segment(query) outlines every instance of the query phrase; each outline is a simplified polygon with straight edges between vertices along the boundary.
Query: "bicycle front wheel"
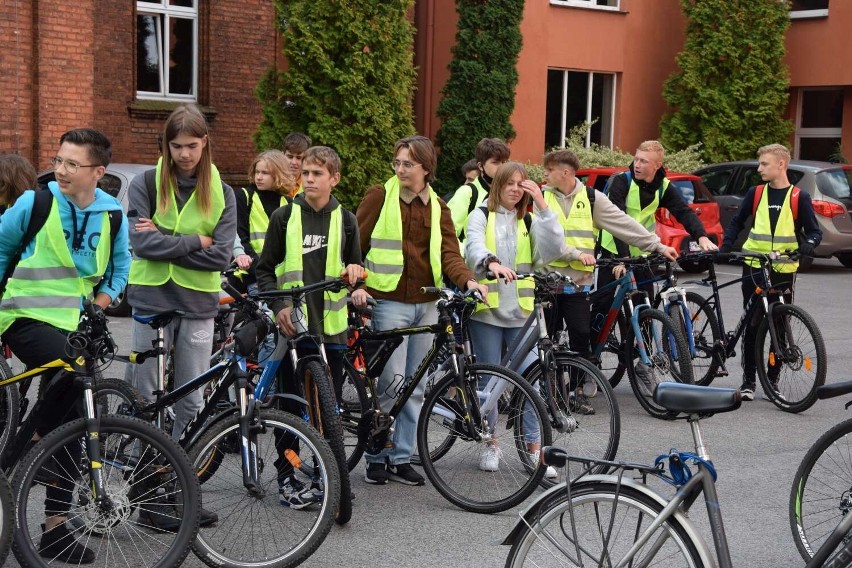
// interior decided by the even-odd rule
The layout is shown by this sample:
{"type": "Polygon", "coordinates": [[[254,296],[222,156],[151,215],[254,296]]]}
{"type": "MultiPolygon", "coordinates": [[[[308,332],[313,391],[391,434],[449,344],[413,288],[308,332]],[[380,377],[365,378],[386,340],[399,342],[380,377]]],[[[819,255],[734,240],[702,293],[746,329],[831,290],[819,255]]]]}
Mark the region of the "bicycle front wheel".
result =
{"type": "Polygon", "coordinates": [[[456,376],[448,376],[434,386],[426,397],[417,426],[418,451],[425,472],[438,491],[451,502],[468,511],[483,513],[495,513],[514,507],[528,497],[536,488],[545,472],[545,465],[535,461],[533,456],[539,447],[552,443],[551,425],[541,399],[522,377],[507,369],[495,365],[475,364],[467,366],[463,389],[457,386],[456,376]],[[475,397],[491,411],[483,411],[480,421],[468,420],[473,414],[472,402],[475,397]],[[512,393],[511,404],[502,408],[497,401],[506,390],[512,393]],[[480,378],[488,390],[479,390],[480,378]]]}
{"type": "Polygon", "coordinates": [[[343,376],[342,396],[339,402],[341,419],[343,428],[344,444],[348,471],[352,471],[359,463],[364,453],[365,445],[359,438],[358,429],[362,413],[370,407],[369,395],[365,385],[365,377],[345,364],[343,376]]]}
{"type": "Polygon", "coordinates": [[[23,566],[54,566],[60,559],[44,548],[43,528],[47,509],[57,516],[67,510],[68,526],[78,526],[74,538],[97,553],[92,566],[112,567],[119,563],[130,566],[167,568],[180,565],[188,554],[190,545],[198,531],[201,498],[197,479],[183,450],[169,437],[151,425],[136,418],[106,415],[99,418],[100,469],[106,491],[105,499],[96,500],[92,489],[91,468],[85,449],[86,426],[83,418],[64,424],[46,436],[29,451],[19,463],[14,478],[17,523],[13,551],[23,566]],[[170,524],[175,532],[162,532],[162,527],[170,524]]]}
{"type": "Polygon", "coordinates": [[[664,382],[679,382],[693,384],[693,369],[685,339],[672,322],[670,318],[661,311],[647,307],[638,314],[638,328],[641,335],[637,337],[632,325],[628,328],[626,346],[627,359],[630,363],[627,368],[631,386],[642,407],[653,417],[670,420],[676,418],[678,413],[669,411],[655,403],[652,397],[657,384],[664,382]],[[642,362],[639,352],[639,340],[645,348],[649,363],[642,362]]]}
{"type": "Polygon", "coordinates": [[[12,538],[14,526],[14,513],[15,509],[14,502],[10,485],[5,475],[0,470],[0,566],[6,565],[4,564],[12,545],[12,538]]]}
{"type": "Polygon", "coordinates": [[[626,368],[625,362],[624,341],[623,341],[626,336],[626,325],[623,312],[619,310],[616,321],[614,323],[609,335],[606,339],[600,355],[600,368],[602,373],[607,379],[612,388],[616,387],[622,379],[626,368]]]}
{"type": "Polygon", "coordinates": [[[790,524],[796,546],[803,559],[808,562],[841,521],[852,512],[852,418],[835,426],[820,437],[808,451],[795,474],[789,500],[789,512],[790,524]]]}
{"type": "MultiPolygon", "coordinates": [[[[258,460],[258,487],[249,489],[244,485],[242,453],[224,453],[215,474],[204,483],[204,507],[219,515],[219,523],[200,532],[193,545],[193,550],[199,558],[211,567],[246,568],[271,568],[297,565],[313,553],[330,531],[339,506],[340,484],[339,468],[328,444],[312,426],[291,414],[275,409],[261,409],[252,441],[258,460]],[[313,502],[290,503],[278,490],[286,482],[292,487],[303,487],[313,502]],[[245,532],[250,527],[265,527],[260,541],[251,541],[245,532]],[[280,452],[276,446],[287,448],[280,452]]],[[[231,443],[240,436],[239,416],[233,415],[215,424],[190,449],[190,460],[196,469],[207,463],[210,455],[223,445],[231,443]]]]}
{"type": "MultiPolygon", "coordinates": [[[[687,339],[685,324],[677,320],[687,316],[691,319],[692,337],[695,350],[692,360],[693,372],[695,383],[704,386],[710,385],[717,375],[720,362],[714,354],[714,347],[721,341],[722,337],[717,318],[712,308],[704,297],[695,292],[687,291],[685,308],[689,313],[682,312],[680,304],[672,306],[673,311],[670,316],[675,324],[684,331],[684,338],[687,339]]],[[[658,294],[652,307],[659,309],[663,297],[658,294]]]]}
{"type": "Polygon", "coordinates": [[[515,538],[506,562],[506,568],[550,566],[578,567],[583,566],[613,566],[618,565],[684,568],[696,568],[704,566],[692,535],[677,518],[671,517],[653,532],[649,540],[630,558],[625,557],[639,535],[643,534],[661,513],[663,506],[646,495],[628,486],[619,487],[608,483],[579,484],[572,492],[570,501],[566,492],[557,492],[545,502],[535,516],[515,538]]]}
{"type": "MultiPolygon", "coordinates": [[[[21,405],[19,387],[18,382],[2,388],[0,388],[0,456],[4,452],[14,432],[17,430],[21,405]]],[[[0,379],[5,379],[15,376],[4,357],[0,357],[0,379]]]]}
{"type": "Polygon", "coordinates": [[[821,333],[812,317],[799,306],[787,304],[777,304],[772,307],[772,322],[778,342],[777,346],[773,347],[769,330],[769,318],[764,318],[758,329],[755,342],[755,358],[759,379],[768,399],[782,410],[795,413],[809,409],[816,401],[816,389],[825,383],[827,363],[825,347],[821,333]]]}
{"type": "MultiPolygon", "coordinates": [[[[542,396],[553,426],[553,445],[565,448],[570,454],[602,460],[613,460],[616,455],[620,438],[620,413],[610,384],[596,367],[580,357],[554,351],[553,372],[544,372],[538,360],[524,372],[524,377],[542,396]],[[553,417],[550,403],[551,397],[558,413],[553,417]]],[[[550,486],[565,481],[565,469],[557,469],[557,478],[543,478],[543,485],[550,486]]]]}

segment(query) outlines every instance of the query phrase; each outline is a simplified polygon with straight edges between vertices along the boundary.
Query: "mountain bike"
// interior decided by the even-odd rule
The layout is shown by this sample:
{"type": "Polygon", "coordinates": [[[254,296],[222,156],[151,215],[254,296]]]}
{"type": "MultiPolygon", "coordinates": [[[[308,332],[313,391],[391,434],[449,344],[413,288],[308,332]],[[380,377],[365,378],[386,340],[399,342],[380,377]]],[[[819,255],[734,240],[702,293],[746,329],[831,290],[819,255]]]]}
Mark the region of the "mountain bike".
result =
{"type": "Polygon", "coordinates": [[[476,291],[461,293],[448,288],[422,288],[422,292],[439,297],[436,305],[439,315],[437,324],[377,331],[359,319],[356,323],[357,336],[346,357],[344,369],[353,381],[365,384],[370,396],[358,422],[358,441],[354,451],[359,457],[364,451],[377,455],[390,442],[396,416],[421,383],[431,376],[435,376],[435,383],[426,395],[417,426],[417,449],[424,471],[439,493],[455,505],[473,512],[492,513],[506,510],[519,504],[534,491],[544,475],[546,468],[532,458],[540,445],[547,445],[552,435],[551,424],[542,400],[532,387],[518,374],[501,366],[472,363],[465,351],[459,315],[482,300],[476,291]],[[389,388],[394,390],[397,398],[391,408],[381,408],[377,380],[393,352],[405,337],[416,334],[434,334],[434,341],[428,353],[412,376],[398,379],[389,388]],[[494,444],[503,452],[497,471],[483,471],[478,468],[481,453],[494,444]],[[438,360],[448,347],[451,355],[442,361],[438,360]]]}
{"type": "Polygon", "coordinates": [[[693,384],[692,362],[682,330],[664,312],[652,308],[646,293],[638,289],[632,267],[659,263],[658,255],[627,258],[598,259],[597,264],[600,269],[608,269],[617,265],[624,265],[627,270],[623,276],[590,293],[592,301],[605,295],[614,288],[615,294],[610,307],[595,336],[597,324],[593,324],[592,356],[600,360],[606,374],[611,371],[610,383],[619,380],[622,367],[627,372],[632,389],[641,406],[652,416],[663,419],[673,419],[678,415],[655,404],[652,395],[656,385],[668,381],[693,384]]]}
{"type": "Polygon", "coordinates": [[[11,486],[5,475],[0,471],[0,566],[4,565],[9,552],[11,550],[15,516],[14,512],[15,510],[11,486]]]}
{"type": "MultiPolygon", "coordinates": [[[[673,412],[686,414],[695,446],[694,453],[670,451],[657,457],[653,464],[607,462],[572,456],[559,447],[544,448],[542,460],[555,467],[578,467],[581,471],[566,482],[546,492],[519,514],[519,519],[502,544],[512,546],[506,562],[507,568],[548,565],[571,566],[674,566],[733,568],[716,489],[716,473],[700,424],[701,419],[713,414],[735,410],[741,406],[740,392],[735,389],[668,383],[657,386],[654,397],[657,404],[673,412]],[[690,508],[703,496],[716,557],[690,518],[690,508]],[[676,488],[669,500],[647,485],[650,478],[657,478],[676,488]],[[609,474],[590,473],[598,466],[610,467],[609,474]]],[[[834,529],[806,564],[806,568],[830,567],[835,568],[848,567],[852,554],[852,542],[846,539],[852,529],[852,515],[845,515],[839,523],[829,522],[834,529]]]]}
{"type": "Polygon", "coordinates": [[[737,344],[750,325],[758,324],[755,343],[755,358],[758,378],[768,399],[780,409],[789,412],[801,412],[813,405],[816,400],[816,389],[825,382],[827,367],[826,350],[820,330],[811,316],[800,306],[784,303],[783,292],[772,285],[772,262],[790,254],[718,253],[693,253],[693,255],[735,260],[757,259],[766,285],[758,287],[754,295],[750,297],[735,329],[730,332],[726,331],[719,294],[720,290],[741,282],[747,277],[741,277],[720,285],[717,280],[714,263],[708,263],[708,275],[696,284],[711,287],[712,295],[691,305],[693,335],[697,337],[695,363],[705,373],[698,381],[707,384],[722,370],[727,359],[735,356],[737,344]]]}
{"type": "Polygon", "coordinates": [[[99,365],[110,360],[116,349],[102,314],[86,301],[78,330],[67,335],[66,357],[12,376],[5,361],[0,362],[0,388],[15,389],[16,383],[60,369],[49,383],[27,417],[17,427],[2,456],[2,470],[13,473],[16,528],[12,548],[20,563],[26,566],[51,566],[57,559],[41,557],[40,542],[47,503],[68,504],[66,527],[75,529],[81,542],[98,542],[95,565],[112,566],[118,558],[134,566],[167,567],[179,565],[189,552],[189,546],[198,531],[200,496],[198,481],[183,450],[160,430],[137,418],[107,415],[98,409],[95,391],[99,365]],[[32,438],[44,416],[45,401],[68,403],[69,407],[82,406],[80,418],[66,422],[33,444],[32,438]],[[142,518],[133,519],[137,510],[148,517],[164,517],[176,521],[173,532],[163,534],[142,518]],[[73,384],[72,390],[65,387],[70,380],[73,384]]]}

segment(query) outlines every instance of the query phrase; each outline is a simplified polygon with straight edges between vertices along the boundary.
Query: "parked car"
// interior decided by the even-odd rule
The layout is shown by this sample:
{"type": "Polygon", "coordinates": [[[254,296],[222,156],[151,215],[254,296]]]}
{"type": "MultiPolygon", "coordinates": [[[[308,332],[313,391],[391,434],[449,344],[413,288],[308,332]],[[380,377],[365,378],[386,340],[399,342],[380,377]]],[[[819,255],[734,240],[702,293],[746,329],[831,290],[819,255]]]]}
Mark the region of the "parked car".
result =
{"type": "MultiPolygon", "coordinates": [[[[824,258],[837,257],[844,266],[852,269],[852,196],[849,189],[852,184],[852,165],[823,162],[793,160],[788,167],[788,180],[811,196],[819,225],[823,233],[822,241],[815,251],[815,257],[824,258]]],[[[750,160],[715,164],[703,167],[695,172],[714,195],[721,208],[722,223],[725,228],[739,208],[748,189],[763,182],[759,173],[757,160],[750,160]]],[[[812,257],[800,259],[800,270],[805,270],[814,262],[812,257]]],[[[739,249],[746,238],[748,231],[743,229],[736,242],[735,248],[739,249]]]]}
{"type": "MultiPolygon", "coordinates": [[[[128,208],[127,193],[130,183],[135,176],[141,174],[152,167],[151,165],[114,163],[107,166],[105,174],[98,184],[100,188],[119,200],[126,214],[128,208]]],[[[130,315],[131,308],[123,291],[110,305],[105,311],[108,315],[116,317],[125,317],[130,315]]],[[[54,169],[41,172],[38,176],[39,186],[46,187],[49,181],[55,181],[54,169]]]]}
{"type": "MultiPolygon", "coordinates": [[[[672,172],[667,172],[667,177],[673,187],[677,189],[684,200],[700,219],[710,240],[717,244],[721,243],[724,232],[720,220],[720,211],[719,206],[711,193],[704,185],[700,177],[691,174],[672,172]]],[[[659,208],[656,213],[656,232],[663,243],[683,252],[697,250],[698,246],[685,229],[666,208],[659,208]]],[[[577,177],[586,185],[602,191],[611,176],[627,169],[623,167],[608,167],[606,168],[591,168],[578,170],[577,177]]],[[[700,263],[682,262],[681,266],[684,270],[697,273],[706,270],[700,263]]]]}

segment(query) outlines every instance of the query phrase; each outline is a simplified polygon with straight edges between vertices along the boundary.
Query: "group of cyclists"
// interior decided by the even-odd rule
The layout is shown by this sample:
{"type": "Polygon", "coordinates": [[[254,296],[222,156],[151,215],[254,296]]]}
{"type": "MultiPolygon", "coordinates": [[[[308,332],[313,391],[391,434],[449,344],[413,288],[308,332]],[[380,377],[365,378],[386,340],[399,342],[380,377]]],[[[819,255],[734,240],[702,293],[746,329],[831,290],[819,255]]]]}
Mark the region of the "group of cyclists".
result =
{"type": "MultiPolygon", "coordinates": [[[[64,355],[67,335],[77,328],[83,298],[104,309],[125,289],[135,317],[180,310],[165,328],[166,346],[173,355],[175,388],[209,368],[222,271],[235,261],[238,281],[246,292],[280,290],[346,275],[352,290],[308,295],[305,319],[297,318],[291,303],[282,298],[269,305],[279,332],[290,337],[305,327],[324,338],[324,351],[337,396],[341,396],[347,333],[347,300],[362,307],[373,297],[372,326],[380,330],[436,323],[435,297],[423,289],[451,284],[462,290],[476,290],[485,300],[471,317],[470,336],[477,361],[497,364],[533,309],[533,282],[516,276],[530,271],[555,271],[571,277],[576,285],[557,291],[548,315],[550,335],[565,329],[572,350],[589,359],[592,313],[610,302],[592,306],[588,293],[624,273],[624,266],[595,270],[597,256],[618,258],[654,251],[674,261],[679,252],[661,243],[654,230],[655,211],[666,206],[705,252],[717,250],[696,216],[665,177],[663,146],[654,140],[641,143],[627,172],[613,176],[607,194],[587,187],[575,176],[580,162],[571,150],[555,150],[544,156],[545,186],[538,186],[521,163],[510,161],[510,148],[501,140],[485,137],[475,148],[478,176],[443,201],[431,187],[438,157],[431,141],[423,136],[402,137],[392,149],[392,176],[368,189],[355,214],[346,210],[332,195],[344,169],[337,152],[297,133],[286,137],[283,149],[260,152],[249,169],[250,185],[235,191],[222,180],[213,160],[207,122],[196,106],[179,106],[163,124],[162,155],[153,169],[132,179],[127,215],[120,215],[121,203],[96,187],[111,159],[111,143],[100,131],[83,128],[64,133],[53,161],[56,178],[47,189],[52,198],[44,209],[33,190],[15,193],[0,221],[0,273],[4,274],[0,319],[2,340],[25,366],[36,367],[64,355]]],[[[785,146],[773,144],[758,149],[763,185],[750,190],[718,249],[730,251],[742,227],[752,225],[744,250],[761,253],[788,249],[811,254],[821,238],[809,195],[791,185],[785,173],[791,156],[785,146]]],[[[366,453],[365,482],[378,486],[393,481],[419,487],[425,480],[411,464],[424,384],[415,391],[396,420],[390,444],[377,453],[366,453]]],[[[96,553],[65,527],[70,501],[67,488],[57,487],[46,505],[40,554],[71,563],[92,563],[96,553]]],[[[426,355],[431,339],[419,335],[407,337],[392,355],[377,381],[382,405],[393,403],[397,378],[411,376],[426,355]]],[[[127,367],[126,379],[148,401],[156,396],[158,369],[154,360],[127,367]]],[[[311,506],[317,491],[282,474],[279,494],[281,505],[297,509],[311,506]]],[[[200,390],[175,404],[172,436],[176,439],[203,403],[200,390]]],[[[34,436],[33,443],[59,424],[75,417],[72,405],[57,399],[55,410],[34,436]]],[[[747,334],[741,391],[744,400],[754,400],[755,366],[747,334]]],[[[134,319],[130,349],[149,350],[156,331],[134,319]]],[[[484,446],[478,468],[489,473],[500,470],[502,450],[495,442],[484,446]]],[[[793,288],[797,264],[792,260],[774,265],[773,281],[793,288]]],[[[279,380],[279,392],[294,392],[294,370],[284,362],[279,380]]],[[[760,273],[747,263],[743,297],[752,296],[760,273]]],[[[140,508],[139,522],[161,529],[157,514],[140,508]]],[[[201,526],[217,522],[216,514],[201,510],[201,526]]],[[[35,187],[34,174],[25,174],[14,184],[35,187]]],[[[307,341],[297,347],[308,355],[319,348],[307,341]]]]}

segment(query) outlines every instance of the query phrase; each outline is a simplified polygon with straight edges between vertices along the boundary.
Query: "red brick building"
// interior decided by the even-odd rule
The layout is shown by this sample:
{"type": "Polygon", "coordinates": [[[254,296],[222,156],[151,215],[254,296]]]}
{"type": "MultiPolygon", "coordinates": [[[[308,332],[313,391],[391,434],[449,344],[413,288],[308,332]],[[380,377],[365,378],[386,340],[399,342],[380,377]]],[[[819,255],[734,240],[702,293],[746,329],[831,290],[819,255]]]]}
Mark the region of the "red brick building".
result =
{"type": "MultiPolygon", "coordinates": [[[[182,101],[196,101],[210,118],[214,159],[228,180],[241,181],[255,152],[252,136],[262,115],[253,89],[270,65],[281,65],[281,40],[274,27],[273,0],[4,0],[0,18],[0,152],[19,152],[43,169],[55,151],[59,134],[70,128],[86,125],[105,131],[114,143],[114,161],[153,163],[157,155],[156,137],[171,109],[182,101]]],[[[545,148],[559,143],[568,128],[588,118],[601,118],[589,140],[630,150],[641,140],[658,137],[658,121],[667,108],[661,94],[663,81],[675,70],[675,56],[682,47],[685,27],[678,0],[528,0],[522,24],[524,43],[518,65],[519,78],[513,122],[518,135],[512,145],[516,159],[538,161],[545,148]],[[654,38],[637,44],[630,38],[654,38]]],[[[797,127],[791,143],[796,156],[819,158],[837,144],[852,158],[852,51],[846,47],[846,31],[852,27],[852,2],[841,0],[796,0],[786,41],[791,78],[791,96],[788,114],[797,127]]],[[[419,73],[414,103],[417,130],[433,138],[440,124],[434,114],[446,79],[456,24],[455,0],[417,0],[412,17],[418,31],[414,47],[419,73]]]]}

